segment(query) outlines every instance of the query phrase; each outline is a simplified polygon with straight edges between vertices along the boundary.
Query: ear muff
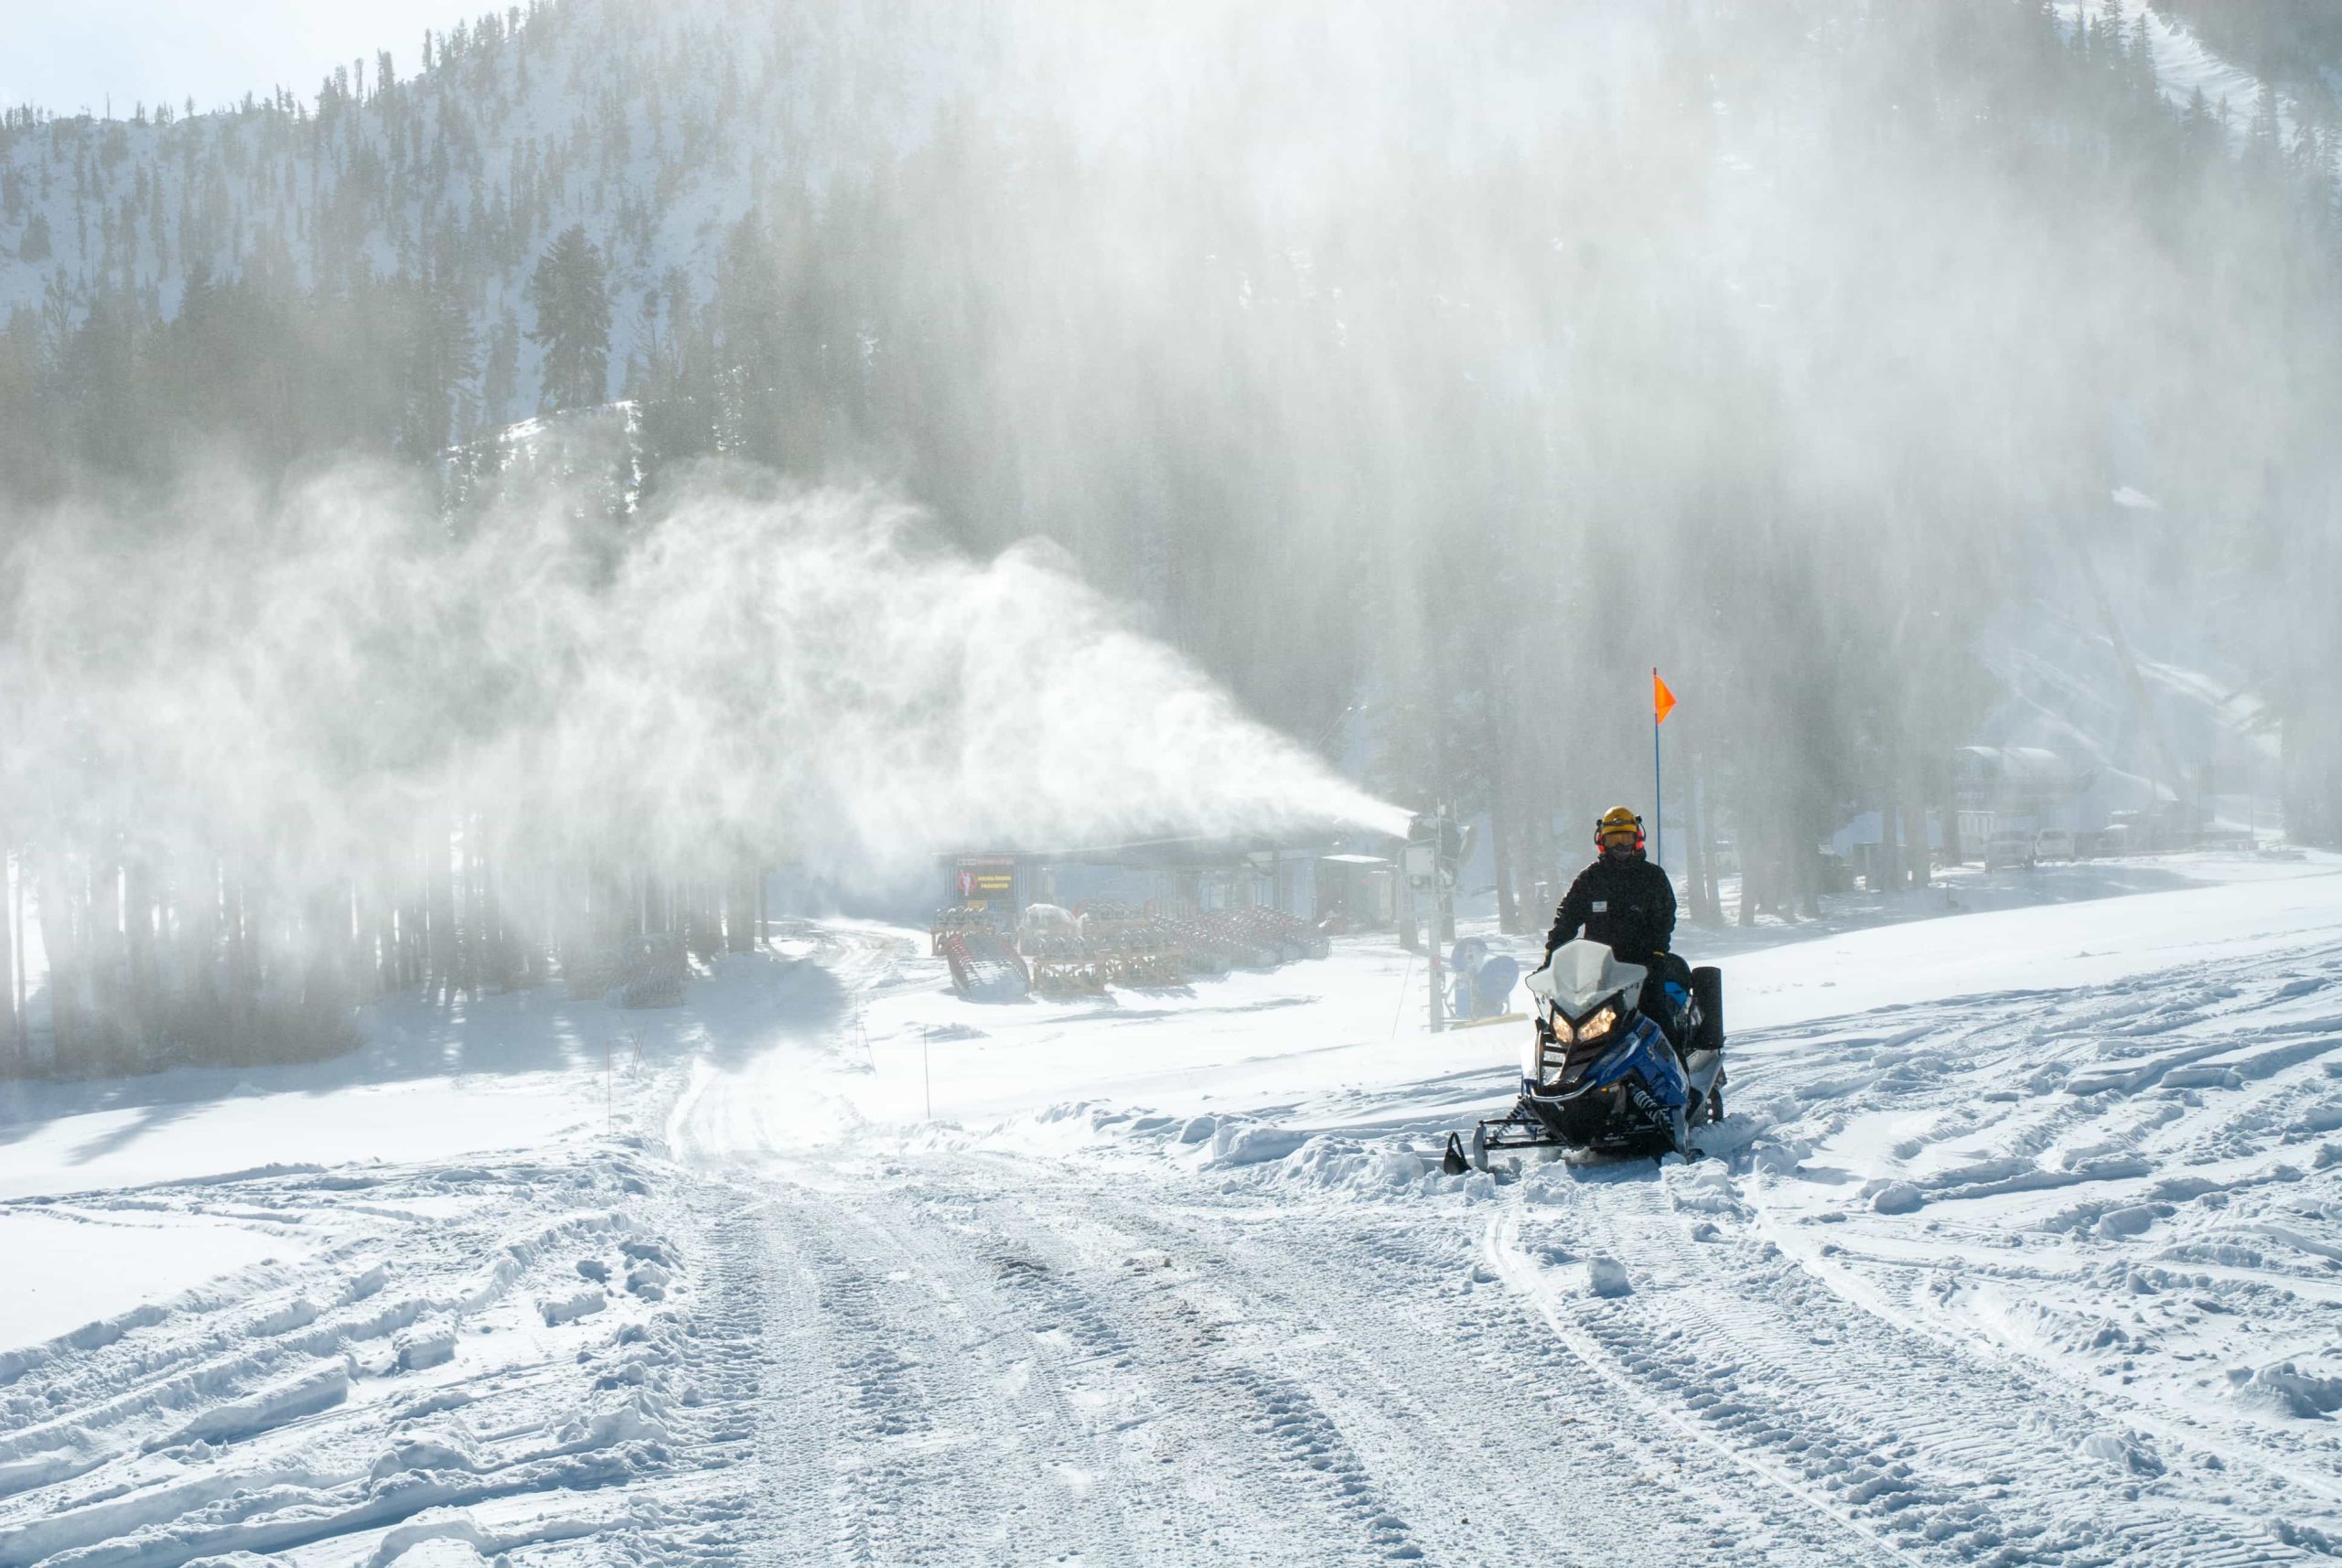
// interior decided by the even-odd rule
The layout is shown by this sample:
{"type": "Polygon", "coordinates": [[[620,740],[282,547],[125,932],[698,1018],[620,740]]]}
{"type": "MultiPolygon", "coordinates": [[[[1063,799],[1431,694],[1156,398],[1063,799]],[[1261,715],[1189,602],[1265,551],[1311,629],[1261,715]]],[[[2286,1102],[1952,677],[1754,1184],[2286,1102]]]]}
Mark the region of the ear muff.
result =
{"type": "Polygon", "coordinates": [[[1621,807],[1606,813],[1597,821],[1594,846],[1597,855],[1607,853],[1606,838],[1611,833],[1621,830],[1625,824],[1624,819],[1630,816],[1634,832],[1634,847],[1638,853],[1647,853],[1647,843],[1643,821],[1638,814],[1626,813],[1621,807]]]}

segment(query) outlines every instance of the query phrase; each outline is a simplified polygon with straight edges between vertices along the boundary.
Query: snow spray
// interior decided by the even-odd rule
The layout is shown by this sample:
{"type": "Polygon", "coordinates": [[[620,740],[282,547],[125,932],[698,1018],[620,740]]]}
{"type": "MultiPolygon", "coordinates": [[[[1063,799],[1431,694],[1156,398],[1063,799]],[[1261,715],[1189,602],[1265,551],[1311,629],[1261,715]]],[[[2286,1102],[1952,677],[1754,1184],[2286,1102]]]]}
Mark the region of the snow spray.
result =
{"type": "Polygon", "coordinates": [[[187,491],[164,526],[134,526],[87,508],[58,514],[28,542],[0,606],[15,633],[0,648],[0,690],[10,693],[16,739],[0,776],[0,819],[65,843],[119,834],[153,855],[184,850],[268,866],[274,886],[307,890],[445,854],[449,821],[507,865],[638,864],[684,875],[785,860],[847,886],[902,877],[948,846],[1011,842],[1046,849],[1166,833],[1272,833],[1344,824],[1402,831],[1405,813],[1374,800],[1258,721],[1180,653],[1141,634],[1052,547],[1030,542],[982,561],[940,544],[919,510],[874,489],[774,490],[770,479],[686,486],[653,514],[620,522],[542,486],[453,532],[410,477],[359,466],[327,473],[274,499],[226,480],[187,491]]]}

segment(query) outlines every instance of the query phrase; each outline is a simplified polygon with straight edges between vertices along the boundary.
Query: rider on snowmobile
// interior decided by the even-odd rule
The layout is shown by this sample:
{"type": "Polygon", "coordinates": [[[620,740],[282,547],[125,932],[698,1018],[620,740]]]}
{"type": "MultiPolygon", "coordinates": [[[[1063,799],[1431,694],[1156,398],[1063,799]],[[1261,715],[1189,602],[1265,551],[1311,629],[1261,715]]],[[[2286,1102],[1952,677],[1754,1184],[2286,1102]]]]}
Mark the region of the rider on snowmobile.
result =
{"type": "MultiPolygon", "coordinates": [[[[1665,984],[1670,970],[1682,967],[1669,950],[1676,917],[1676,898],[1667,873],[1646,857],[1643,821],[1628,807],[1618,806],[1602,814],[1596,828],[1597,858],[1576,876],[1559,907],[1547,940],[1545,958],[1549,964],[1554,949],[1580,935],[1608,945],[1620,961],[1644,967],[1649,972],[1642,994],[1642,1012],[1661,1025],[1672,1040],[1680,1034],[1677,1008],[1666,998],[1665,984]]],[[[1677,983],[1688,983],[1688,971],[1677,983]]]]}
{"type": "Polygon", "coordinates": [[[1534,1035],[1523,1042],[1520,1095],[1510,1113],[1477,1124],[1468,1157],[1456,1135],[1442,1157],[1442,1170],[1453,1174],[1553,1147],[1696,1157],[1690,1132],[1722,1121],[1724,1090],[1722,974],[1711,966],[1693,971],[1670,950],[1676,913],[1674,892],[1662,868],[1646,860],[1641,820],[1622,806],[1605,813],[1596,825],[1597,860],[1576,877],[1557,911],[1543,966],[1528,983],[1539,1006],[1534,1035]],[[1628,987],[1620,965],[1636,965],[1645,975],[1631,1009],[1621,1006],[1628,987]]]}

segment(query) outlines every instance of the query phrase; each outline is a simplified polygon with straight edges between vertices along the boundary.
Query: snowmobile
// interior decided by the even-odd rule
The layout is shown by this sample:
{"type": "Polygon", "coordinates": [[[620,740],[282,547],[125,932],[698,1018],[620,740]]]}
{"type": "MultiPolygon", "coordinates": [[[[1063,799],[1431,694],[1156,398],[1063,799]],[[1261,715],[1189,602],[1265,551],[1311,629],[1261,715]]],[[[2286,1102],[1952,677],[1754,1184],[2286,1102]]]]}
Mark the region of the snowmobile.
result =
{"type": "MultiPolygon", "coordinates": [[[[1649,970],[1620,961],[1606,944],[1582,939],[1564,943],[1526,983],[1537,1013],[1524,1054],[1520,1098],[1509,1115],[1479,1122],[1473,1133],[1468,1165],[1485,1172],[1495,1163],[1515,1165],[1531,1151],[1555,1149],[1628,1155],[1693,1155],[1690,1129],[1722,1120],[1724,1087],[1721,972],[1714,968],[1688,969],[1671,955],[1659,989],[1676,1014],[1673,1034],[1640,1008],[1649,970]]],[[[1453,1134],[1444,1165],[1454,1172],[1467,1163],[1453,1134]]]]}

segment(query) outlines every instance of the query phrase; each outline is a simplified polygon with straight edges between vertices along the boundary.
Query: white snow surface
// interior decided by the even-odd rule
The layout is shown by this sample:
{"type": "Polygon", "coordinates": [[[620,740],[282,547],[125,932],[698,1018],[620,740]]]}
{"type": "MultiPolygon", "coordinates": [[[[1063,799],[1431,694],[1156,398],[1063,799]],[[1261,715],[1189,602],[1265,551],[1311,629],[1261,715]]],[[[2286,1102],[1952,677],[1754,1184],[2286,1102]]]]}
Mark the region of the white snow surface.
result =
{"type": "Polygon", "coordinates": [[[2318,1561],[2342,1547],[2342,858],[2202,857],[1971,876],[1813,929],[1683,933],[1727,972],[1731,1112],[1698,1162],[1547,1163],[1512,1180],[1438,1174],[1440,1139],[1509,1101],[1523,1024],[1427,1035],[1421,967],[1385,941],[1347,938],[1326,961],[1077,1003],[967,1004],[950,993],[920,933],[847,921],[790,926],[770,957],[727,959],[678,1010],[625,1015],[544,992],[376,1010],[367,1047],[327,1067],[38,1088],[0,1123],[0,1565],[1189,1562],[2250,1563],[2318,1561]]]}

